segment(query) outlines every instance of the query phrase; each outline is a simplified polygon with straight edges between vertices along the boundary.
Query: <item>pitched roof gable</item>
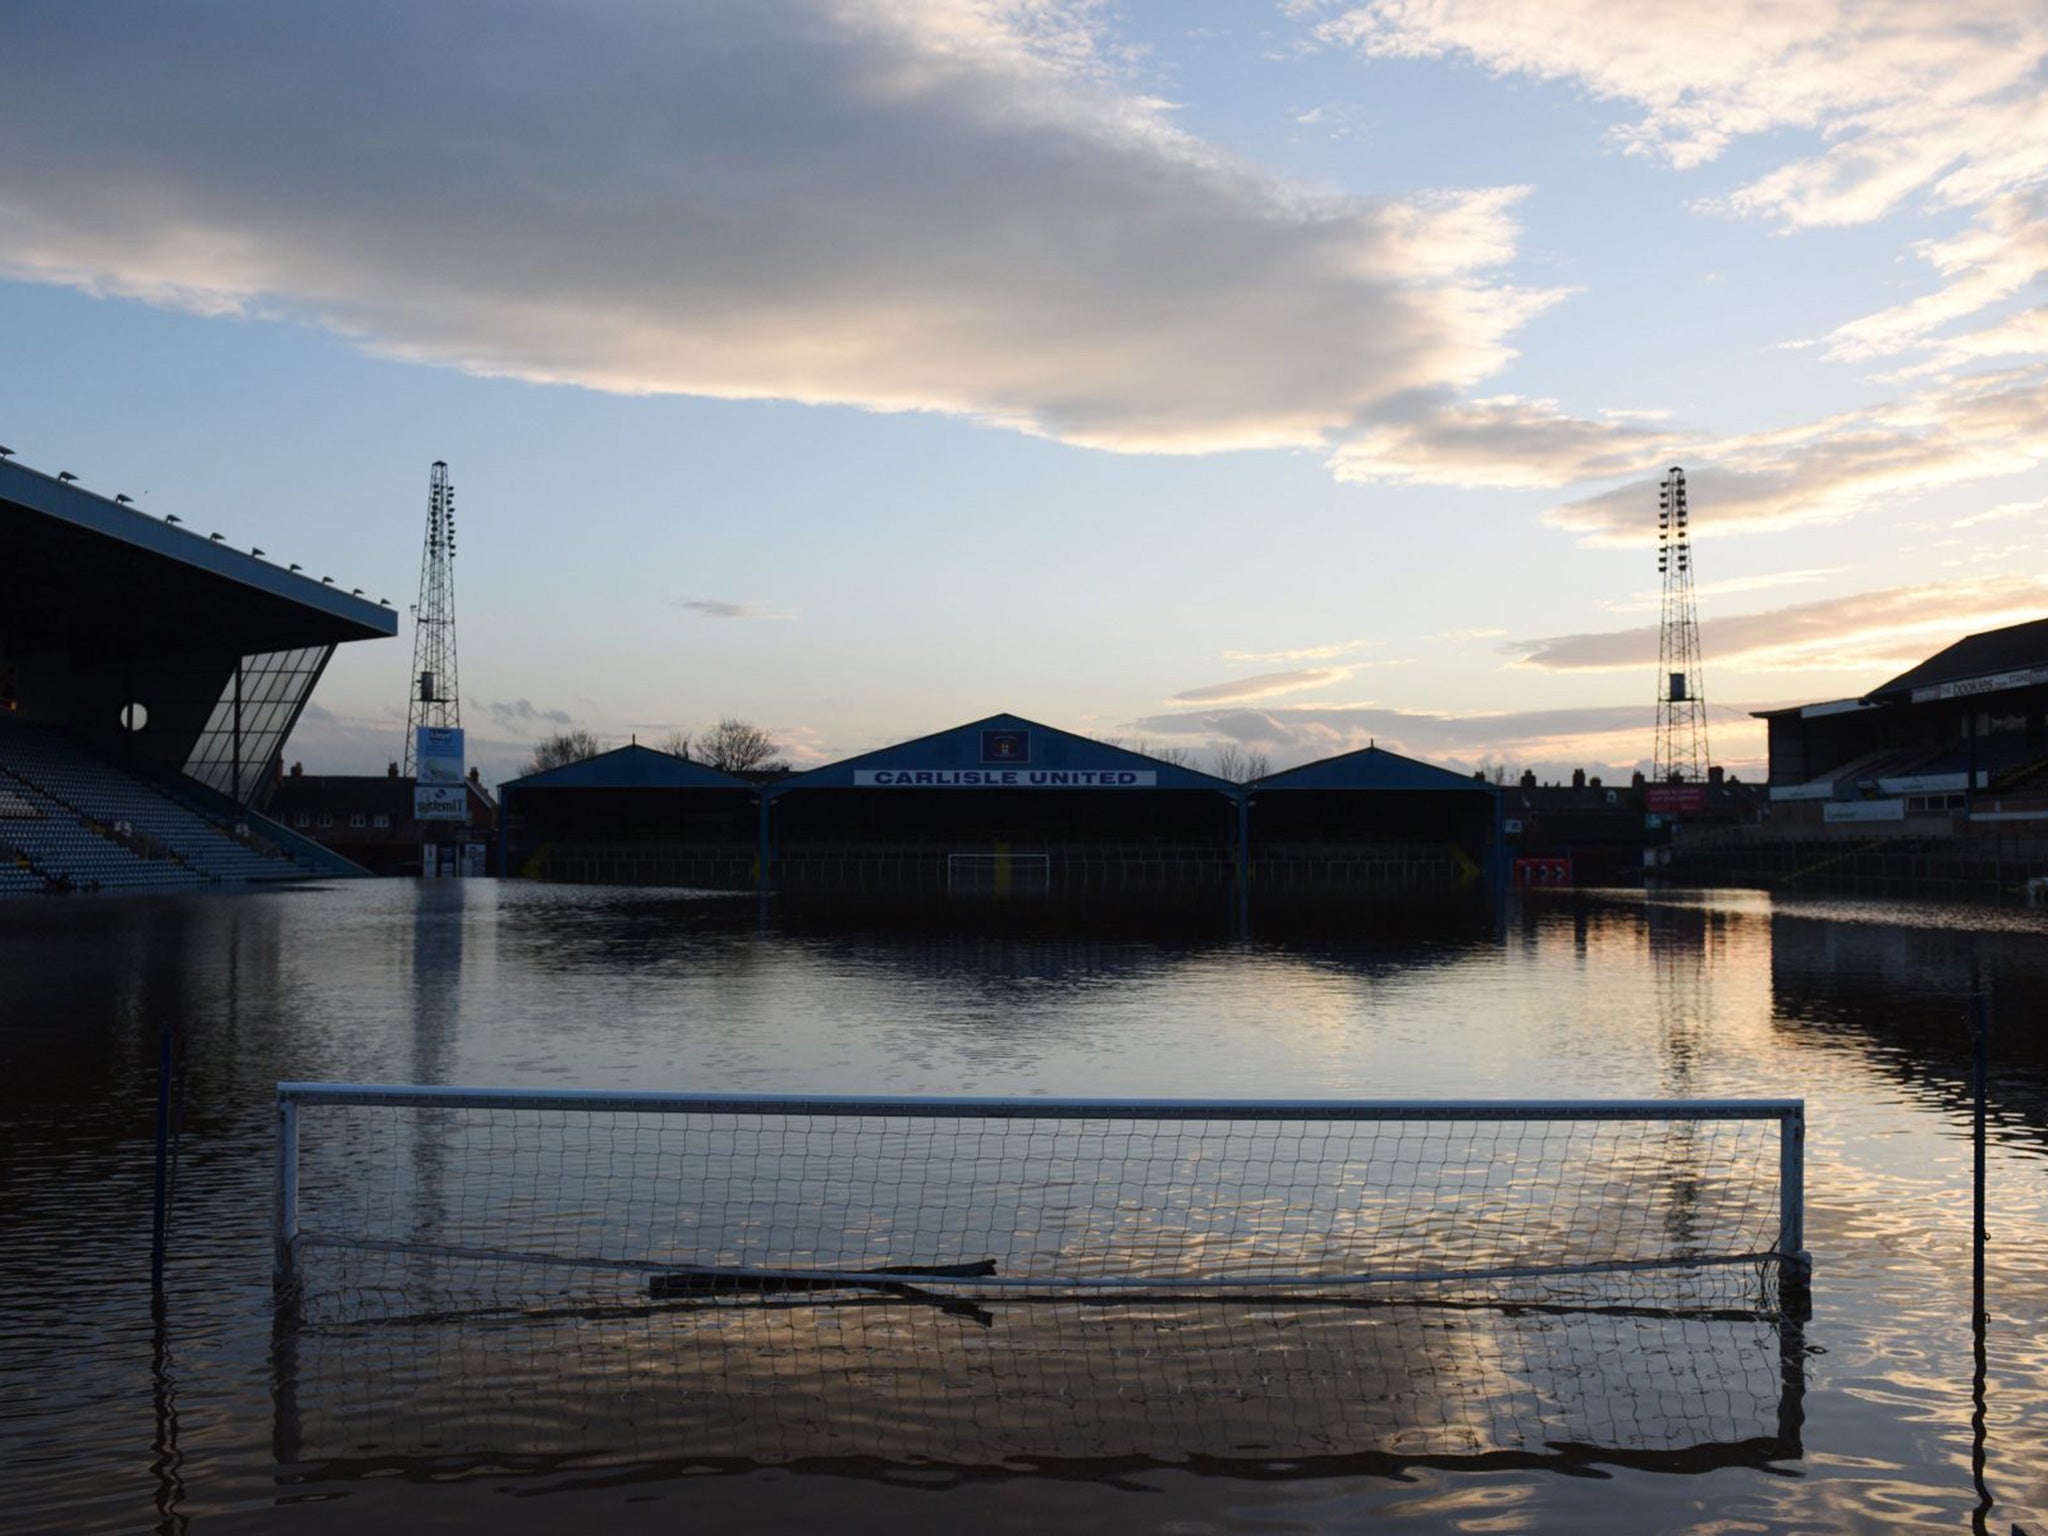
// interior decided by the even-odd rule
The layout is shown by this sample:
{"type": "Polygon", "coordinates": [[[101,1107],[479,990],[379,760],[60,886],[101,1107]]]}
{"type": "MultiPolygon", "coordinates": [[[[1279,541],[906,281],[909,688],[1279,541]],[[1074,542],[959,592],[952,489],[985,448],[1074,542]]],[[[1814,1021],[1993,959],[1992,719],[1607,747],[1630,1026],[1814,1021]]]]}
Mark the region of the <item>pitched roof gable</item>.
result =
{"type": "Polygon", "coordinates": [[[1372,746],[1317,761],[1259,779],[1252,787],[1257,792],[1292,789],[1411,790],[1462,791],[1498,794],[1496,786],[1438,766],[1372,746]]]}
{"type": "Polygon", "coordinates": [[[925,771],[1018,769],[1024,773],[1126,770],[1153,773],[1156,788],[1207,789],[1234,794],[1237,787],[1213,775],[1006,713],[1000,713],[796,774],[772,787],[776,793],[804,788],[856,787],[857,775],[879,770],[925,771]]]}
{"type": "Polygon", "coordinates": [[[501,790],[685,788],[753,790],[751,782],[660,750],[632,744],[502,784],[501,790]]]}

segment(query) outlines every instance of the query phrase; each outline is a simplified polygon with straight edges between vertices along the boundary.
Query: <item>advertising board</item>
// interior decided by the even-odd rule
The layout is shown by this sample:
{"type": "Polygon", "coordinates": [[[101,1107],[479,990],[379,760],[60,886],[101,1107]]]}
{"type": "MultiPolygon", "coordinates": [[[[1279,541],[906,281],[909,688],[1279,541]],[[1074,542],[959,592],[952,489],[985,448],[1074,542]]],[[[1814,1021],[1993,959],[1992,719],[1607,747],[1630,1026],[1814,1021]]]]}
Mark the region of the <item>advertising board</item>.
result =
{"type": "Polygon", "coordinates": [[[1667,815],[1697,813],[1704,810],[1706,802],[1706,786],[1698,784],[1666,784],[1651,784],[1645,788],[1645,807],[1648,812],[1667,815]]]}
{"type": "Polygon", "coordinates": [[[464,779],[464,731],[458,727],[423,727],[416,730],[416,783],[420,785],[460,785],[464,779]]]}
{"type": "Polygon", "coordinates": [[[467,793],[463,785],[459,782],[452,784],[416,784],[414,795],[415,820],[465,822],[468,817],[467,793]]]}
{"type": "Polygon", "coordinates": [[[1880,800],[1831,802],[1823,806],[1824,822],[1829,824],[1863,822],[1904,821],[1905,817],[1905,801],[1901,799],[1884,799],[1880,800]]]}

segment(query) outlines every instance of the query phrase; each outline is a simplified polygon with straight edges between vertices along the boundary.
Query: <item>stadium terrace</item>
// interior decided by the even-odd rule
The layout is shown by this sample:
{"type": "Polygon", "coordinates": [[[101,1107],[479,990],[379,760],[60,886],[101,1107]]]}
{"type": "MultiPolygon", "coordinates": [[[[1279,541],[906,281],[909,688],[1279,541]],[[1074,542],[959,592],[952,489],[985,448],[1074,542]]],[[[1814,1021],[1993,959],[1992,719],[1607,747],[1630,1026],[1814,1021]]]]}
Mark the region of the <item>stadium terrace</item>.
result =
{"type": "Polygon", "coordinates": [[[0,611],[0,894],[109,888],[177,888],[359,872],[355,866],[259,814],[276,758],[338,645],[396,634],[395,610],[206,536],[8,460],[0,460],[0,565],[11,577],[0,611]]]}

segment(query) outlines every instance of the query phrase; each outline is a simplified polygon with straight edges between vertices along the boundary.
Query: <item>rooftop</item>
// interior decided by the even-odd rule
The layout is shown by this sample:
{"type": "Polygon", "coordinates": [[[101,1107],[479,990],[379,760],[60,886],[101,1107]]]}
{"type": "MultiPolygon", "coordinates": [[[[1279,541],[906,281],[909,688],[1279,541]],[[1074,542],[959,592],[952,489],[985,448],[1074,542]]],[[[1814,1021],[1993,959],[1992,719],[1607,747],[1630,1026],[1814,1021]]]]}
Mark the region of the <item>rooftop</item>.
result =
{"type": "Polygon", "coordinates": [[[98,629],[94,638],[109,648],[161,647],[184,652],[214,644],[248,654],[396,635],[396,610],[27,467],[0,459],[0,571],[34,573],[32,580],[13,582],[0,609],[0,642],[20,651],[61,644],[76,649],[81,630],[98,629]]]}
{"type": "Polygon", "coordinates": [[[1956,690],[1963,692],[1987,692],[2004,686],[2024,686],[2048,681],[2048,617],[1968,636],[1865,695],[1870,701],[1905,701],[1920,697],[1941,696],[1941,690],[1974,682],[1985,686],[1956,690]]]}

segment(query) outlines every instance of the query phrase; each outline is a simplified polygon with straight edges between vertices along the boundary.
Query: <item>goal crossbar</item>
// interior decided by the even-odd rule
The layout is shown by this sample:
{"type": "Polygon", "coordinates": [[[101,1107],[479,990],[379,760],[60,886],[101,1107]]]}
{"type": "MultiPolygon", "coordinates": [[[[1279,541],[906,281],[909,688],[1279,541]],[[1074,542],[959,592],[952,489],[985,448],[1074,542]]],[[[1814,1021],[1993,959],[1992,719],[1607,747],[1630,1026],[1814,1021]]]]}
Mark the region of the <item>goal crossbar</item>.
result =
{"type": "Polygon", "coordinates": [[[1546,1099],[1461,1101],[1414,1099],[1239,1099],[1107,1097],[1020,1097],[701,1093],[631,1090],[597,1091],[520,1088],[427,1087],[285,1081],[277,1084],[277,1103],[464,1108],[606,1110],[677,1114],[828,1115],[858,1118],[1232,1120],[1404,1120],[1463,1121],[1502,1120],[1804,1120],[1804,1099],[1546,1099]]]}
{"type": "MultiPolygon", "coordinates": [[[[1629,1275],[1779,1262],[1781,1281],[1804,1287],[1804,1101],[1799,1099],[1324,1100],[766,1095],[280,1082],[277,1089],[276,1276],[293,1283],[309,1250],[343,1250],[430,1265],[441,1261],[647,1275],[701,1289],[956,1288],[999,1293],[1213,1293],[1629,1275]],[[477,1181],[462,1200],[532,1208],[546,1179],[575,1182],[577,1211],[613,1200],[608,1183],[662,1184],[666,1229],[636,1214],[548,1232],[545,1243],[491,1222],[443,1231],[411,1213],[304,1225],[301,1114],[332,1109],[493,1124],[489,1132],[446,1133],[434,1142],[436,1167],[472,1157],[495,1172],[435,1175],[477,1181]],[[1658,1253],[1569,1251],[1589,1233],[1613,1246],[1661,1240],[1640,1211],[1620,1235],[1564,1207],[1638,1200],[1628,1181],[1666,1177],[1650,1155],[1570,1143],[1628,1121],[1678,1136],[1745,1125],[1740,1175],[1715,1168],[1716,1141],[1659,1197],[1661,1225],[1701,1227],[1702,1190],[1721,1178],[1738,1217],[1658,1253]],[[1104,1261],[1080,1242],[1081,1260],[1048,1267],[1044,1252],[969,1279],[922,1250],[880,1270],[857,1245],[835,1248],[802,1224],[816,1220],[840,1244],[877,1226],[905,1229],[919,1199],[944,1208],[956,1227],[971,1213],[978,1236],[936,1224],[957,1259],[1009,1238],[1004,1222],[1035,1239],[1048,1225],[1046,1187],[1070,1221],[1075,1200],[1097,1199],[1080,1223],[1086,1240],[1136,1252],[1130,1229],[1144,1228],[1144,1262],[1104,1261]],[[1519,1221],[1556,1226],[1541,1254],[1508,1245],[1436,1252],[1437,1233],[1519,1221]],[[694,1203],[719,1206],[718,1219],[739,1232],[797,1222],[789,1250],[759,1250],[714,1228],[694,1203]],[[1038,1122],[1013,1144],[967,1123],[1038,1122]],[[1369,1132],[1374,1124],[1475,1128],[1461,1140],[1451,1130],[1369,1132]],[[687,1123],[692,1141],[681,1153],[664,1135],[687,1123]],[[883,1217],[850,1207],[901,1196],[883,1217]],[[1441,1138],[1418,1146],[1372,1140],[1416,1134],[1441,1138]],[[1190,1227],[1162,1244],[1159,1228],[1179,1219],[1190,1227]],[[1757,1184],[1775,1172],[1774,1213],[1757,1184]],[[877,1161],[910,1191],[878,1183],[877,1161]],[[1388,1178],[1401,1180],[1403,1204],[1384,1195],[1388,1178]],[[1235,1226],[1232,1200],[1256,1214],[1235,1226]],[[1562,1180],[1554,1196],[1528,1185],[1562,1180]],[[1373,1223],[1355,1217],[1377,1199],[1373,1223]],[[550,1139],[576,1141],[567,1156],[550,1139]]],[[[417,1131],[398,1133],[359,1173],[423,1145],[417,1131]]],[[[430,1198],[408,1184],[409,1210],[451,1203],[438,1183],[430,1198]]],[[[618,1201],[648,1203],[645,1187],[618,1201]]]]}

